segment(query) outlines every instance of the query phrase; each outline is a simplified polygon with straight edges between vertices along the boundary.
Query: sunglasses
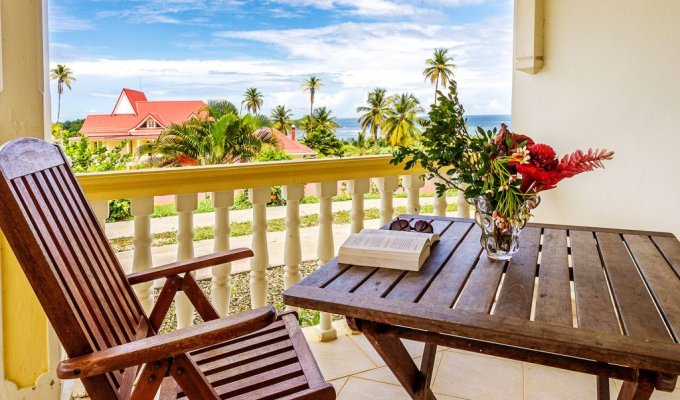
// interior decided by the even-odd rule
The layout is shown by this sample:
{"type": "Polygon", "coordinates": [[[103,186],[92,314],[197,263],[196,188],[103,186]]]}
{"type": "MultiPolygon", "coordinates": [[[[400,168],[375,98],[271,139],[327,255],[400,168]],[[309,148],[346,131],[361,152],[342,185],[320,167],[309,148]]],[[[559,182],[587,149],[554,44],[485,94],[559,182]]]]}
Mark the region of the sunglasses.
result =
{"type": "Polygon", "coordinates": [[[397,218],[393,221],[392,221],[389,227],[389,230],[400,231],[413,231],[423,233],[434,233],[433,225],[429,221],[421,220],[417,220],[412,226],[408,221],[404,219],[397,218]]]}

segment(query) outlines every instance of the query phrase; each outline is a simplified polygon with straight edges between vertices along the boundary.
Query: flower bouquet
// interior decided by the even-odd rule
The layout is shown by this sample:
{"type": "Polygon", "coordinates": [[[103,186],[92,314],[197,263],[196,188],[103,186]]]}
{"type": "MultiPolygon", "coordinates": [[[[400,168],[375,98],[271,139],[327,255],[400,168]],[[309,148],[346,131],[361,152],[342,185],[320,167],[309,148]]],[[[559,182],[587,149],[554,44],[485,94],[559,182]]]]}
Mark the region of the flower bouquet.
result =
{"type": "Polygon", "coordinates": [[[519,233],[531,217],[531,212],[540,202],[539,193],[554,188],[562,180],[583,172],[604,167],[603,161],[612,159],[614,153],[605,149],[600,150],[576,151],[559,159],[550,145],[537,143],[528,136],[510,132],[504,124],[500,128],[486,131],[479,127],[475,133],[468,133],[463,108],[458,99],[456,81],[452,80],[448,95],[439,94],[439,104],[432,107],[427,124],[419,145],[412,147],[400,147],[395,151],[392,163],[397,164],[405,161],[405,170],[419,164],[429,172],[428,177],[442,179],[436,184],[438,195],[442,196],[448,188],[454,187],[463,192],[467,201],[475,205],[475,220],[482,230],[481,244],[491,259],[510,259],[519,248],[519,233]]]}

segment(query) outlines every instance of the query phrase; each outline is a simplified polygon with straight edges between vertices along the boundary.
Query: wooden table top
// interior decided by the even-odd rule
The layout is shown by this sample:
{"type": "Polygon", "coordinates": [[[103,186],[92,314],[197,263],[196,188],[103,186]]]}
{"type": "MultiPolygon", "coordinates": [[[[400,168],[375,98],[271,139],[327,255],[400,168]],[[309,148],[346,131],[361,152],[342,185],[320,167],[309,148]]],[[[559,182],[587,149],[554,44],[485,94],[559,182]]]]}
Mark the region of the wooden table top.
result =
{"type": "Polygon", "coordinates": [[[336,258],[284,293],[285,304],[349,316],[382,323],[621,365],[680,375],[680,243],[672,234],[609,229],[530,224],[522,231],[520,251],[508,262],[488,259],[480,248],[480,231],[473,220],[424,216],[402,216],[430,220],[442,239],[431,248],[431,254],[419,272],[413,272],[338,264],[336,258]]]}

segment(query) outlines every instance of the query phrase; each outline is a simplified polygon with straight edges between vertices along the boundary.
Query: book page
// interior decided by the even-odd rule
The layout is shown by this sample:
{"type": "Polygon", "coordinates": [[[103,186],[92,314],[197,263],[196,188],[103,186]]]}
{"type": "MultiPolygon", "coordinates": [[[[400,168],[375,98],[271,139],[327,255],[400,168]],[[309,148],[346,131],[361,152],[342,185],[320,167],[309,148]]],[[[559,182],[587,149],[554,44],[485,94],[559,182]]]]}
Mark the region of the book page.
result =
{"type": "Polygon", "coordinates": [[[385,231],[391,233],[383,235],[363,233],[351,235],[343,245],[342,247],[346,249],[369,250],[378,250],[391,252],[412,253],[419,254],[429,241],[428,237],[424,235],[412,234],[402,235],[409,232],[399,232],[395,236],[394,232],[385,231]]]}

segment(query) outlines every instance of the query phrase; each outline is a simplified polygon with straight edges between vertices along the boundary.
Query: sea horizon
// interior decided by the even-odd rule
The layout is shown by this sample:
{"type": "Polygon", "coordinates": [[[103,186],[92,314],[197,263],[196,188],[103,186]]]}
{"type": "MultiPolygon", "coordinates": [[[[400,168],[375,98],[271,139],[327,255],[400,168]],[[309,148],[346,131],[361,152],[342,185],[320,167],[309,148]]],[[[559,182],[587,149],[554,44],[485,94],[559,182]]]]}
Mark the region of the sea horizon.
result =
{"type": "MultiPolygon", "coordinates": [[[[486,130],[500,127],[503,122],[511,128],[511,114],[480,114],[478,115],[470,115],[466,116],[469,128],[474,129],[478,126],[486,130]]],[[[339,139],[348,140],[356,138],[361,129],[356,117],[345,117],[336,119],[341,127],[336,130],[336,135],[339,139]]]]}

